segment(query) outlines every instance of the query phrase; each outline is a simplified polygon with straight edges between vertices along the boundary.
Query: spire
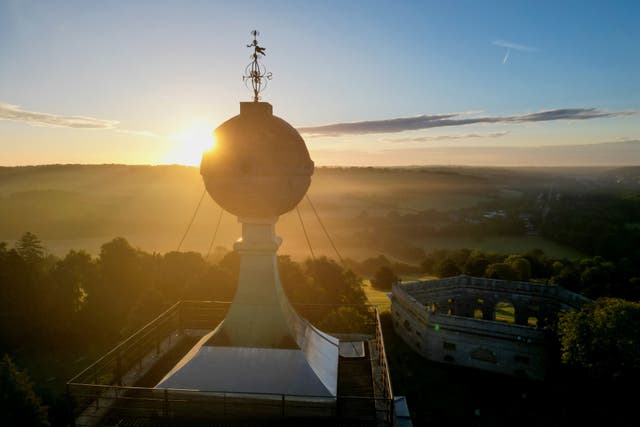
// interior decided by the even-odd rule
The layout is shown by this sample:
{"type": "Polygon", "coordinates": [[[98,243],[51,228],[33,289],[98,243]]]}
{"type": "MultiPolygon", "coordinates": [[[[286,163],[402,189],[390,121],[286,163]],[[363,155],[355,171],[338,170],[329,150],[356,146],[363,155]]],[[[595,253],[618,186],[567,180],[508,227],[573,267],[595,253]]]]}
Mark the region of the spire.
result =
{"type": "Polygon", "coordinates": [[[259,56],[265,56],[265,52],[266,48],[259,46],[257,40],[259,33],[256,29],[251,32],[253,39],[252,43],[246,46],[253,49],[253,54],[249,57],[253,60],[245,69],[245,75],[243,76],[243,80],[249,89],[249,81],[251,84],[250,90],[253,90],[254,97],[253,101],[258,102],[260,98],[259,94],[266,89],[267,81],[272,79],[272,72],[267,73],[265,67],[259,61],[259,56]]]}

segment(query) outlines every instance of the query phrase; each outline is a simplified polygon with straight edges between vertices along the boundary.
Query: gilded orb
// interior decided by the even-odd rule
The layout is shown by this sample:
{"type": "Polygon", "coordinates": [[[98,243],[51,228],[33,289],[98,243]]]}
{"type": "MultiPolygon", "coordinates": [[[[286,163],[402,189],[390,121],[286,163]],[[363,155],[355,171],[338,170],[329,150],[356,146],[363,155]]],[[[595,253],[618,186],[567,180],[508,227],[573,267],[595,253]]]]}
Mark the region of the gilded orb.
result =
{"type": "Polygon", "coordinates": [[[299,203],[306,193],[310,183],[314,168],[314,164],[310,157],[304,141],[296,129],[280,118],[273,115],[271,104],[263,102],[240,102],[240,114],[226,121],[215,130],[216,145],[213,149],[204,153],[200,170],[208,193],[219,205],[229,212],[241,218],[274,218],[291,210],[299,203]]]}

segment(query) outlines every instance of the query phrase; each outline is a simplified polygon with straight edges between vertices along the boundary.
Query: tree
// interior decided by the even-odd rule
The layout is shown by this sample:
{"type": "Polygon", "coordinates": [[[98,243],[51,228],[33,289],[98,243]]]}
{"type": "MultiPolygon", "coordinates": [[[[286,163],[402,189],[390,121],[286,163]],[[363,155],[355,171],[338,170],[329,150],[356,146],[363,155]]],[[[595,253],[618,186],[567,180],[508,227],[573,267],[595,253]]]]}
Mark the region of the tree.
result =
{"type": "Polygon", "coordinates": [[[517,274],[518,278],[515,280],[528,281],[531,277],[531,265],[529,261],[525,258],[519,255],[509,255],[504,262],[510,266],[517,274]]]}
{"type": "Polygon", "coordinates": [[[47,409],[43,405],[38,395],[34,392],[32,384],[26,372],[27,371],[20,371],[7,354],[0,361],[0,418],[3,425],[14,426],[50,426],[47,417],[47,409]]]}
{"type": "Polygon", "coordinates": [[[290,256],[286,255],[282,255],[278,257],[278,268],[279,274],[283,288],[289,300],[293,303],[301,303],[310,304],[327,299],[325,288],[314,287],[311,282],[302,265],[292,260],[290,256]]]}
{"type": "Polygon", "coordinates": [[[28,264],[33,265],[40,263],[44,258],[44,248],[41,241],[34,233],[26,232],[21,237],[16,244],[16,249],[18,253],[28,264]]]}
{"type": "Polygon", "coordinates": [[[580,273],[571,262],[564,263],[557,261],[553,263],[553,268],[556,273],[552,277],[550,281],[562,287],[575,292],[579,292],[581,288],[580,273]]]}
{"type": "Polygon", "coordinates": [[[45,303],[43,307],[47,321],[44,326],[47,332],[46,338],[49,346],[68,349],[71,344],[81,343],[85,332],[84,328],[78,328],[77,324],[87,296],[92,284],[97,278],[96,264],[90,255],[83,251],[77,251],[71,250],[64,258],[58,261],[44,278],[44,282],[48,285],[48,291],[40,293],[46,294],[45,303]]]}
{"type": "Polygon", "coordinates": [[[347,306],[343,306],[332,310],[324,316],[317,326],[324,331],[338,333],[371,333],[367,330],[363,330],[363,327],[370,324],[370,319],[367,315],[366,311],[359,307],[347,306]]]}
{"type": "MultiPolygon", "coordinates": [[[[166,300],[171,304],[179,300],[182,296],[187,288],[194,285],[204,273],[208,265],[199,253],[193,252],[178,252],[174,251],[166,253],[164,256],[159,256],[155,259],[157,274],[155,280],[155,286],[163,295],[166,300]]],[[[215,287],[217,283],[209,283],[210,287],[215,287]]],[[[211,295],[202,298],[205,299],[210,299],[211,295]]]]}
{"type": "Polygon", "coordinates": [[[440,277],[450,277],[459,275],[461,272],[461,270],[453,259],[447,256],[442,262],[437,265],[435,272],[440,277]]]}
{"type": "Polygon", "coordinates": [[[390,290],[392,286],[400,281],[399,277],[398,277],[390,267],[386,266],[380,266],[376,272],[373,279],[371,280],[372,286],[378,289],[385,290],[390,290]]]}
{"type": "Polygon", "coordinates": [[[494,279],[509,280],[514,281],[519,280],[520,276],[518,272],[509,264],[505,263],[493,263],[488,266],[485,272],[485,277],[494,279]]]}
{"type": "Polygon", "coordinates": [[[320,288],[324,289],[327,300],[322,302],[332,304],[364,304],[366,300],[361,280],[350,270],[346,270],[334,261],[325,257],[321,257],[313,260],[308,259],[305,263],[306,274],[311,278],[311,283],[314,289],[320,288]]]}
{"type": "Polygon", "coordinates": [[[463,267],[464,273],[471,276],[483,276],[487,268],[491,262],[482,254],[474,254],[469,257],[463,267]]]}
{"type": "MultiPolygon", "coordinates": [[[[153,264],[148,262],[150,255],[137,250],[130,245],[126,239],[119,237],[102,245],[99,257],[97,261],[98,278],[90,287],[87,302],[87,311],[96,330],[104,333],[111,334],[119,332],[126,322],[129,311],[138,299],[138,295],[149,288],[152,283],[152,268],[153,264]]],[[[114,337],[104,336],[109,340],[114,337]]]]}
{"type": "Polygon", "coordinates": [[[638,325],[640,321],[640,303],[613,298],[601,298],[587,304],[579,310],[560,314],[559,318],[558,327],[562,350],[561,360],[567,364],[588,369],[593,376],[606,378],[618,377],[628,374],[633,374],[637,375],[640,369],[640,329],[638,325]]]}

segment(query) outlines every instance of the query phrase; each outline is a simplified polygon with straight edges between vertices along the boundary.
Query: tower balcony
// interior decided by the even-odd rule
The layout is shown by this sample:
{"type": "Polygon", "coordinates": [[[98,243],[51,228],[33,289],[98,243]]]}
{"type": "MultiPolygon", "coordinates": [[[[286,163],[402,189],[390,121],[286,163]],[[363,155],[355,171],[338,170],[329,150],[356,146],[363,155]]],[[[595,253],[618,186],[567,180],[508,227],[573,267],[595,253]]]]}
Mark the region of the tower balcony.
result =
{"type": "Polygon", "coordinates": [[[378,312],[373,305],[340,305],[292,304],[299,315],[341,340],[338,368],[338,392],[336,397],[259,393],[244,393],[231,390],[202,390],[161,388],[157,386],[165,375],[186,355],[198,340],[214,329],[225,319],[231,303],[212,301],[180,301],[167,310],[78,374],[66,384],[76,426],[107,426],[204,425],[208,422],[214,422],[218,425],[242,425],[246,423],[264,425],[297,425],[302,422],[313,425],[373,425],[377,426],[394,425],[394,400],[378,312]],[[338,321],[335,312],[346,307],[356,321],[338,321]]]}

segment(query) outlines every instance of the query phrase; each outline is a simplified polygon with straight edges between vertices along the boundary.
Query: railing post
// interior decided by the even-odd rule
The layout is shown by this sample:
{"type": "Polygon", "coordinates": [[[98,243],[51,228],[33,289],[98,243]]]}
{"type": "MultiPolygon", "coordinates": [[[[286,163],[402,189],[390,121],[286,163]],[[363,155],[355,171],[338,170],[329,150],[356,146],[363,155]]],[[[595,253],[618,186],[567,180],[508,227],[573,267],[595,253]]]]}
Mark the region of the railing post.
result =
{"type": "Polygon", "coordinates": [[[282,414],[281,414],[283,418],[285,417],[286,413],[285,407],[286,403],[285,396],[284,393],[281,397],[281,408],[282,414]]]}
{"type": "Polygon", "coordinates": [[[68,384],[67,382],[66,387],[67,409],[71,419],[70,423],[71,427],[75,427],[76,426],[75,407],[75,402],[72,396],[69,383],[68,384]]]}
{"type": "Polygon", "coordinates": [[[117,384],[118,386],[122,386],[122,372],[121,359],[121,355],[120,351],[118,351],[116,357],[116,368],[117,384]]]}
{"type": "Polygon", "coordinates": [[[391,423],[392,425],[394,419],[395,403],[393,398],[389,399],[388,400],[389,403],[388,420],[391,426],[391,423]]]}
{"type": "Polygon", "coordinates": [[[168,389],[165,388],[164,391],[164,395],[163,408],[162,413],[163,411],[163,417],[168,417],[169,410],[168,393],[168,389]]]}

